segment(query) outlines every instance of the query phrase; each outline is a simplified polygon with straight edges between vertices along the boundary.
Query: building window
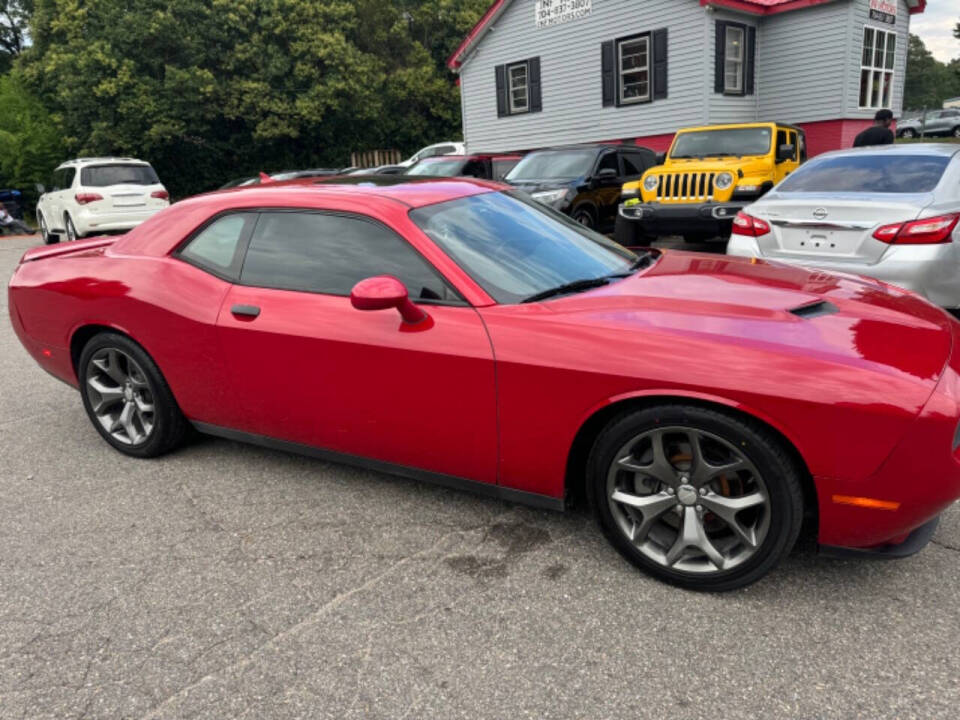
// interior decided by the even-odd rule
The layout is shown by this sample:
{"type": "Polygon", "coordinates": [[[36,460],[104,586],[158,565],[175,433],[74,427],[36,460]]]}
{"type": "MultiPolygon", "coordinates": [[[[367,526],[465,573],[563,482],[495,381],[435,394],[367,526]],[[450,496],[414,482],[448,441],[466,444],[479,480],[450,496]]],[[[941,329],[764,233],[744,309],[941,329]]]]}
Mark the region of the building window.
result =
{"type": "Polygon", "coordinates": [[[540,74],[540,57],[496,66],[495,73],[498,117],[536,113],[542,111],[542,98],[540,74]]]}
{"type": "Polygon", "coordinates": [[[859,105],[862,109],[889,108],[891,104],[894,74],[894,64],[897,38],[896,33],[865,26],[861,62],[861,71],[859,105]]]}
{"type": "Polygon", "coordinates": [[[510,114],[527,113],[529,109],[528,68],[526,62],[507,66],[509,110],[510,114]]]}
{"type": "Polygon", "coordinates": [[[649,35],[618,40],[619,82],[619,104],[627,104],[637,102],[645,102],[650,100],[650,66],[649,35]]]}
{"type": "Polygon", "coordinates": [[[744,90],[745,44],[745,27],[728,24],[725,29],[724,76],[724,92],[732,94],[743,94],[744,90]]]}

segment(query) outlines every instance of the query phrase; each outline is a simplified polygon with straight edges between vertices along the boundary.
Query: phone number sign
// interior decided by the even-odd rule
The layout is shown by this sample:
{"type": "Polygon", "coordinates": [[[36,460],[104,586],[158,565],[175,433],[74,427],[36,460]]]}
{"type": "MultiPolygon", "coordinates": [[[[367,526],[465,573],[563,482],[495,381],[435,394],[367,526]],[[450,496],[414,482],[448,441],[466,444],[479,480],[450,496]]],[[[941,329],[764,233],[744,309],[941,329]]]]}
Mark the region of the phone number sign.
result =
{"type": "Polygon", "coordinates": [[[537,0],[535,8],[535,20],[537,28],[549,27],[580,19],[591,14],[592,10],[592,0],[537,0]]]}
{"type": "Polygon", "coordinates": [[[896,0],[870,0],[869,15],[870,19],[890,24],[896,24],[896,19],[898,10],[898,6],[896,0]]]}

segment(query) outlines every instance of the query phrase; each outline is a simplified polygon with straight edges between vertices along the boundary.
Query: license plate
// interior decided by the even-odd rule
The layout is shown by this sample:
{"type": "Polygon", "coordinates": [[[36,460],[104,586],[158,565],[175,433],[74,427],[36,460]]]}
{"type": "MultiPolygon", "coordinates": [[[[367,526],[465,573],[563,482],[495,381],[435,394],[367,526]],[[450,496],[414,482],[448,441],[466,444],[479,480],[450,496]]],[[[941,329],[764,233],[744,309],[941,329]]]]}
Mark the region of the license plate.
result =
{"type": "Polygon", "coordinates": [[[858,231],[841,230],[817,229],[791,229],[783,232],[783,244],[784,250],[796,252],[849,254],[854,252],[861,235],[858,231]]]}
{"type": "Polygon", "coordinates": [[[145,204],[145,200],[143,195],[130,195],[126,196],[113,196],[113,203],[115,207],[126,207],[141,206],[145,204]]]}

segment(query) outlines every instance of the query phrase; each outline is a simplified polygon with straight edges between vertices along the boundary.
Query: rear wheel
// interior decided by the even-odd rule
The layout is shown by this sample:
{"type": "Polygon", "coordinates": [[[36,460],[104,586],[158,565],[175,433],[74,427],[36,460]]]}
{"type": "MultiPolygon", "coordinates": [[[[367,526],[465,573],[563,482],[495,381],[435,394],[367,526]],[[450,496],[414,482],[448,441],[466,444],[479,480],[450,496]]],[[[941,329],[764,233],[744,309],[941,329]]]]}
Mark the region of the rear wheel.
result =
{"type": "Polygon", "coordinates": [[[91,339],[83,349],[78,366],[78,375],[84,407],[95,428],[110,445],[124,454],[142,458],[155,457],[171,450],[184,440],[189,426],[157,366],[142,348],[127,337],[114,333],[101,333],[91,339]]]}
{"type": "Polygon", "coordinates": [[[59,242],[59,236],[49,231],[44,217],[41,213],[39,216],[39,222],[41,237],[45,245],[46,244],[53,244],[59,242]]]}
{"type": "Polygon", "coordinates": [[[571,216],[574,221],[590,229],[596,229],[596,222],[593,214],[589,208],[582,207],[574,210],[571,216]]]}
{"type": "Polygon", "coordinates": [[[775,435],[762,426],[712,409],[672,404],[633,412],[612,421],[597,439],[588,462],[588,490],[597,520],[610,542],[628,560],[659,579],[694,590],[722,591],[746,586],[769,572],[792,548],[800,531],[803,506],[799,468],[775,435]]]}
{"type": "Polygon", "coordinates": [[[69,215],[65,215],[64,219],[65,227],[66,239],[69,241],[75,241],[80,237],[77,233],[74,225],[72,220],[69,215]]]}
{"type": "Polygon", "coordinates": [[[952,135],[955,138],[960,138],[960,126],[958,126],[952,130],[952,135]]]}
{"type": "Polygon", "coordinates": [[[901,137],[911,139],[917,137],[917,132],[909,128],[902,131],[901,137]]]}

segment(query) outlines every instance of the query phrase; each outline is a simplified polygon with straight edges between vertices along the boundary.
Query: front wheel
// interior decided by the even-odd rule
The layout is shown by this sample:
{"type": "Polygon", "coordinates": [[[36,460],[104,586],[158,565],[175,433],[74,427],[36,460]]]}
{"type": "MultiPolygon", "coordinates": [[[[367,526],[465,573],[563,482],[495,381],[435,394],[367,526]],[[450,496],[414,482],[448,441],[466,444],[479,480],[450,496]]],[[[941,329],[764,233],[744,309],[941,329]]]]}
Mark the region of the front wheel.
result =
{"type": "Polygon", "coordinates": [[[952,137],[960,139],[960,126],[957,127],[952,130],[952,137]]]}
{"type": "Polygon", "coordinates": [[[73,222],[69,215],[66,215],[64,219],[65,225],[66,240],[70,241],[74,241],[80,238],[76,230],[73,222]]]}
{"type": "Polygon", "coordinates": [[[905,138],[910,139],[917,137],[917,132],[912,129],[906,129],[901,133],[901,137],[905,138]]]}
{"type": "Polygon", "coordinates": [[[642,233],[639,223],[626,219],[618,214],[615,223],[614,238],[617,243],[626,247],[649,246],[658,238],[642,233]]]}
{"type": "Polygon", "coordinates": [[[792,549],[800,531],[803,507],[800,469],[783,446],[783,442],[762,425],[714,410],[693,406],[673,405],[642,409],[616,418],[597,438],[589,460],[587,485],[592,507],[604,534],[625,558],[656,578],[693,590],[722,591],[742,587],[763,577],[792,549]]]}
{"type": "Polygon", "coordinates": [[[596,229],[596,222],[592,212],[587,208],[582,207],[575,210],[574,211],[571,216],[574,221],[590,229],[596,229]]]}
{"type": "Polygon", "coordinates": [[[184,440],[189,426],[158,367],[142,348],[126,336],[108,332],[96,335],[83,349],[78,366],[78,376],[84,408],[97,431],[113,447],[124,454],[141,458],[155,457],[171,450],[184,440]]]}

